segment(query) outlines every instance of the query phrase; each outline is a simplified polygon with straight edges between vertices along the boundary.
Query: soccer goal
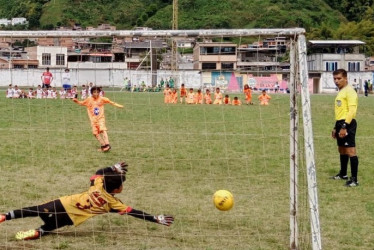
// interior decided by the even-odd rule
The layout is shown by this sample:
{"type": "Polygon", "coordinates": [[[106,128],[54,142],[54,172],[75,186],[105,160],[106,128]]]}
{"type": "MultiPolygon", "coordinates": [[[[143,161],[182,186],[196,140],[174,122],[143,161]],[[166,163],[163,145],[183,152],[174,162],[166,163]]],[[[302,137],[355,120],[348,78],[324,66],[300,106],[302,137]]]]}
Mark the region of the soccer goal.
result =
{"type": "Polygon", "coordinates": [[[12,234],[29,225],[39,226],[40,220],[19,220],[1,224],[0,247],[74,248],[78,249],[103,248],[218,249],[274,249],[279,248],[302,249],[322,249],[310,98],[306,52],[305,30],[300,28],[287,29],[160,30],[68,31],[0,31],[1,42],[11,44],[7,60],[2,60],[0,84],[5,91],[11,84],[20,88],[25,92],[34,91],[41,85],[43,72],[49,67],[53,77],[51,84],[56,90],[76,88],[78,96],[89,84],[100,86],[110,99],[125,106],[124,110],[107,107],[106,117],[112,149],[109,153],[98,153],[85,110],[66,98],[10,98],[0,97],[2,142],[1,151],[3,180],[0,184],[3,195],[0,199],[0,212],[38,204],[44,201],[88,190],[90,177],[98,169],[125,159],[129,164],[129,171],[123,193],[117,196],[126,204],[147,211],[166,211],[176,217],[175,223],[168,229],[129,217],[110,214],[95,217],[80,226],[59,229],[50,236],[29,244],[14,242],[12,234]],[[175,104],[165,104],[163,92],[167,86],[179,92],[182,84],[188,89],[215,92],[218,88],[230,99],[237,98],[242,100],[242,105],[187,105],[182,98],[175,104]],[[212,200],[213,193],[221,189],[229,190],[234,196],[234,207],[229,211],[222,212],[215,209],[212,200]],[[264,90],[271,97],[269,106],[261,105],[258,98],[264,90]],[[246,101],[243,91],[245,84],[251,88],[254,105],[246,101]],[[169,48],[173,41],[178,47],[176,54],[169,48]]]}

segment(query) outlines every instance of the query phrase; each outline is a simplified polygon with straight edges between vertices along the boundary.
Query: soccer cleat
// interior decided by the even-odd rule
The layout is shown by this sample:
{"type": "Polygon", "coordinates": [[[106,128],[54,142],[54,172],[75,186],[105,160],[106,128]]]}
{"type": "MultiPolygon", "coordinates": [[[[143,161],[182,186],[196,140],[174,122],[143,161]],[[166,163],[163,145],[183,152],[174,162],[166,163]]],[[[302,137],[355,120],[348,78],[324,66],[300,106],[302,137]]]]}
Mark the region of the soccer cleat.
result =
{"type": "Polygon", "coordinates": [[[38,239],[40,236],[40,234],[38,230],[33,229],[31,230],[25,231],[21,231],[17,232],[15,238],[18,240],[29,240],[38,239]]]}
{"type": "Polygon", "coordinates": [[[0,214],[0,223],[4,222],[6,220],[6,216],[4,214],[0,214]]]}
{"type": "Polygon", "coordinates": [[[345,186],[348,187],[355,187],[359,185],[358,181],[355,179],[354,178],[350,178],[350,180],[346,182],[345,186]]]}
{"type": "Polygon", "coordinates": [[[346,175],[343,176],[339,174],[336,175],[329,178],[332,178],[330,179],[337,180],[348,180],[348,176],[346,175]]]}
{"type": "Polygon", "coordinates": [[[108,144],[106,145],[102,148],[102,152],[108,152],[111,148],[112,147],[108,144]]]}

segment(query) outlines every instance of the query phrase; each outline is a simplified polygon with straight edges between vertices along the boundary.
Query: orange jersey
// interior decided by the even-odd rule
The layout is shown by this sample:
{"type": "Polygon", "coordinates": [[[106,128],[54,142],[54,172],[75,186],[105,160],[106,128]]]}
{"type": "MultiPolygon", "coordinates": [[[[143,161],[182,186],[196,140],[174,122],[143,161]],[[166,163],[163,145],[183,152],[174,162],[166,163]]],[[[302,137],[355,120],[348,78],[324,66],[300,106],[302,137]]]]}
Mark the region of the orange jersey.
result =
{"type": "Polygon", "coordinates": [[[163,92],[164,94],[164,103],[170,103],[170,99],[171,93],[172,93],[170,89],[166,88],[166,90],[165,88],[163,92]]]}
{"type": "Polygon", "coordinates": [[[234,99],[231,104],[233,105],[240,106],[242,104],[240,100],[239,99],[237,100],[234,99]]]}
{"type": "Polygon", "coordinates": [[[269,101],[271,98],[269,95],[265,94],[266,95],[261,94],[258,98],[260,100],[260,104],[263,105],[267,105],[269,101]]]}
{"type": "Polygon", "coordinates": [[[222,104],[222,100],[223,96],[221,92],[217,93],[216,91],[214,95],[215,99],[213,104],[222,104]]]}
{"type": "Polygon", "coordinates": [[[206,104],[212,104],[211,94],[209,93],[210,94],[206,94],[208,93],[204,94],[204,99],[206,104]]]}
{"type": "Polygon", "coordinates": [[[203,102],[203,94],[201,93],[196,93],[195,98],[195,103],[198,104],[202,104],[203,102]]]}
{"type": "Polygon", "coordinates": [[[105,97],[103,97],[99,96],[98,98],[94,99],[93,97],[89,97],[83,101],[80,101],[76,100],[75,102],[79,104],[79,105],[86,106],[87,108],[87,112],[90,119],[92,125],[96,125],[101,123],[105,123],[104,109],[104,105],[106,104],[110,104],[117,107],[123,107],[123,106],[112,101],[105,97]]]}
{"type": "Polygon", "coordinates": [[[244,93],[246,97],[246,100],[249,101],[252,99],[252,91],[249,87],[248,89],[244,89],[244,93]]]}
{"type": "Polygon", "coordinates": [[[186,102],[187,104],[191,104],[195,103],[195,93],[191,92],[193,93],[189,92],[187,95],[186,102]]]}
{"type": "Polygon", "coordinates": [[[226,104],[231,104],[231,101],[229,97],[226,97],[223,99],[223,103],[226,104]]]}
{"type": "Polygon", "coordinates": [[[177,102],[178,104],[178,96],[177,92],[173,93],[173,91],[170,95],[170,103],[176,104],[177,102]]]}
{"type": "Polygon", "coordinates": [[[180,97],[186,97],[187,95],[187,93],[186,88],[182,87],[181,86],[180,93],[180,97]]]}

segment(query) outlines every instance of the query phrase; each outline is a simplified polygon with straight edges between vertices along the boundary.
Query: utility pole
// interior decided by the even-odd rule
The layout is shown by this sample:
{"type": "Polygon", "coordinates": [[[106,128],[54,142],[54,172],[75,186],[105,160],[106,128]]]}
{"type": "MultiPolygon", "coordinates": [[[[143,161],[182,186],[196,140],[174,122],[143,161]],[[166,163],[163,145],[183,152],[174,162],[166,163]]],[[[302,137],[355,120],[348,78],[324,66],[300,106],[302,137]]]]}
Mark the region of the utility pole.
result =
{"type": "MultiPolygon", "coordinates": [[[[175,71],[178,69],[177,62],[177,43],[175,38],[172,38],[172,48],[171,63],[171,67],[172,75],[174,76],[175,71]]],[[[172,30],[178,30],[178,0],[173,0],[173,15],[172,26],[172,30]]],[[[174,80],[176,80],[175,78],[174,80]]]]}

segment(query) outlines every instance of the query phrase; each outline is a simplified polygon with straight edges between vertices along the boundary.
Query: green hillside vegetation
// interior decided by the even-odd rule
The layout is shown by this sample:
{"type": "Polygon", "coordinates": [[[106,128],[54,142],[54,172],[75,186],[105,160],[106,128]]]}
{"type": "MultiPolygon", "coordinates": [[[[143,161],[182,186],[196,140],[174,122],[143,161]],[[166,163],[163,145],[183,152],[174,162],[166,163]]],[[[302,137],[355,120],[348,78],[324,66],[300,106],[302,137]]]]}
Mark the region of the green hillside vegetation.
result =
{"type": "MultiPolygon", "coordinates": [[[[346,21],[345,17],[337,10],[333,10],[322,0],[300,0],[296,1],[282,0],[229,0],[225,1],[209,0],[179,0],[179,28],[184,29],[211,28],[262,28],[285,27],[303,27],[307,29],[318,27],[323,23],[335,28],[342,22],[346,21]]],[[[29,29],[40,29],[51,28],[62,25],[66,26],[77,22],[83,26],[93,26],[103,23],[109,23],[115,25],[120,29],[130,29],[137,26],[147,26],[156,29],[170,29],[172,16],[172,0],[54,0],[50,1],[46,0],[15,0],[11,1],[5,0],[0,0],[0,16],[9,18],[19,16],[23,16],[29,19],[33,18],[39,20],[29,24],[29,29]]]]}
{"type": "MultiPolygon", "coordinates": [[[[179,29],[207,29],[230,28],[278,28],[301,27],[306,28],[308,39],[359,39],[367,42],[366,54],[374,54],[374,41],[373,37],[374,27],[374,0],[358,0],[354,1],[344,0],[228,0],[224,1],[214,0],[179,0],[179,29]]],[[[146,26],[155,29],[171,29],[172,23],[172,0],[11,0],[0,0],[0,18],[25,17],[30,21],[27,27],[20,26],[3,28],[4,29],[53,29],[59,26],[70,26],[74,24],[79,24],[83,27],[96,26],[102,23],[108,23],[114,25],[119,29],[130,29],[140,26],[146,26]]]]}

